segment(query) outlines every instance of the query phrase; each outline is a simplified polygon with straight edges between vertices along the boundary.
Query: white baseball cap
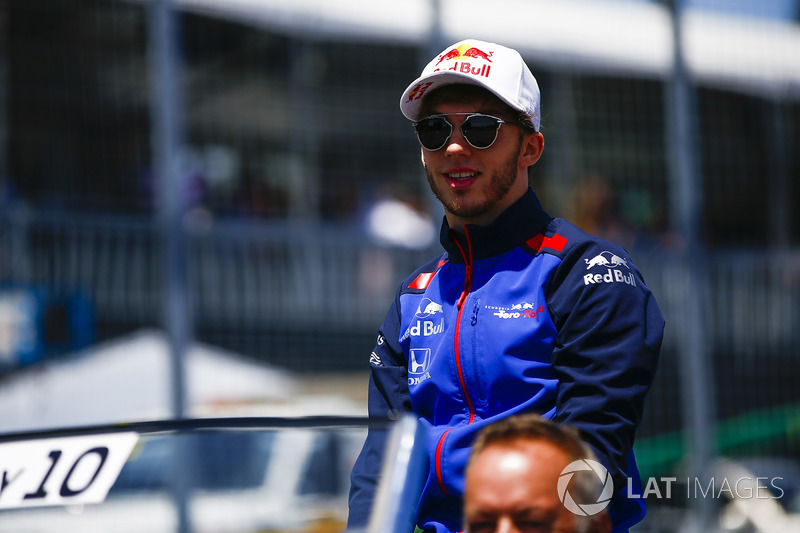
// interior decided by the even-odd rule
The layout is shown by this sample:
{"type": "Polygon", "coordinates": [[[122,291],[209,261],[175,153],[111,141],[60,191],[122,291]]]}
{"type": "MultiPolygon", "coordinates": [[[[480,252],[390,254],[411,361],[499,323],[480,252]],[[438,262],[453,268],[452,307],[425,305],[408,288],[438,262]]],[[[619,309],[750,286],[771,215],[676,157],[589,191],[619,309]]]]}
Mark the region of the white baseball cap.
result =
{"type": "Polygon", "coordinates": [[[431,60],[423,70],[421,76],[409,85],[402,95],[400,102],[401,111],[408,119],[415,121],[420,119],[420,107],[424,95],[439,87],[455,84],[469,84],[484,87],[514,109],[528,114],[536,131],[540,129],[540,92],[536,80],[519,53],[515,50],[493,43],[472,39],[467,39],[451,45],[431,60]]]}

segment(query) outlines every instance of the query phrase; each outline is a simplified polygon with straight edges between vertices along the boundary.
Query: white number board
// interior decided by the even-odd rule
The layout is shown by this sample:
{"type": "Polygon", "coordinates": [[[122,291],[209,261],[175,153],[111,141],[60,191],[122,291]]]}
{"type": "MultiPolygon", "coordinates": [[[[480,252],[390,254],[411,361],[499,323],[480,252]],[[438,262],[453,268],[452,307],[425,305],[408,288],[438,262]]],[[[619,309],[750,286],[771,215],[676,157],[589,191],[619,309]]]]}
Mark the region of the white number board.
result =
{"type": "Polygon", "coordinates": [[[0,509],[27,507],[99,503],[105,499],[138,440],[138,433],[127,432],[0,443],[0,509]]]}

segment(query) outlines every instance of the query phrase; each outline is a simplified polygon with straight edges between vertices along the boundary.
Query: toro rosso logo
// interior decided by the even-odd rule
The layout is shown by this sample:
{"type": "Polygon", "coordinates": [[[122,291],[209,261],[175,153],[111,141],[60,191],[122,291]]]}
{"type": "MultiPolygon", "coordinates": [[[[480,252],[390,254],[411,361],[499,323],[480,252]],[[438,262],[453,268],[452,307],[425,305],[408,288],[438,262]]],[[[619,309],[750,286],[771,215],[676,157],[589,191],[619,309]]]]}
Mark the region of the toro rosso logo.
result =
{"type": "Polygon", "coordinates": [[[522,302],[511,305],[511,307],[505,307],[485,306],[489,309],[496,311],[492,314],[500,319],[506,319],[535,318],[539,313],[543,313],[545,310],[544,306],[538,305],[528,302],[522,302]]]}
{"type": "Polygon", "coordinates": [[[633,272],[631,272],[627,260],[609,251],[604,251],[592,258],[584,258],[588,270],[599,268],[604,268],[606,272],[602,273],[594,271],[583,276],[584,286],[608,283],[622,283],[636,287],[636,281],[633,272]],[[618,269],[623,265],[628,272],[618,269]]]}

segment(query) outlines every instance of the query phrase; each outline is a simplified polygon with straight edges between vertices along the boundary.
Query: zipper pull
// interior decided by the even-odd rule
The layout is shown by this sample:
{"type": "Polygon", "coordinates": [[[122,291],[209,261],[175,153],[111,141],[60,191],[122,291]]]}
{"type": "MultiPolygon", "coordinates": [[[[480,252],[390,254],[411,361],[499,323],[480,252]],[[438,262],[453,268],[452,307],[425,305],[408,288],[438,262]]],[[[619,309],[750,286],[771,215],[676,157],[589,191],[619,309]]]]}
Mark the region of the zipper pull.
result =
{"type": "Polygon", "coordinates": [[[467,295],[466,291],[462,291],[456,304],[457,308],[460,310],[462,307],[467,295]]]}

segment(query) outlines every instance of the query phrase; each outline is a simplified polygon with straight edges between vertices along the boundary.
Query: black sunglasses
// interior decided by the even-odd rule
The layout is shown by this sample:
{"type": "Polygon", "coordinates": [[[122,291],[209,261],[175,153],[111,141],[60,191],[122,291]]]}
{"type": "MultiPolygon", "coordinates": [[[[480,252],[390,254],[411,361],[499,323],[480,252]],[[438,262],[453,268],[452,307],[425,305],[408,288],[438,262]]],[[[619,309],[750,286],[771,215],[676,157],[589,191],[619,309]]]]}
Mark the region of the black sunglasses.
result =
{"type": "Polygon", "coordinates": [[[420,144],[427,150],[435,151],[440,149],[446,145],[453,132],[453,124],[447,120],[446,116],[467,115],[460,127],[461,133],[470,145],[478,149],[485,149],[490,147],[496,140],[500,126],[506,124],[527,127],[522,123],[506,121],[493,116],[477,113],[453,113],[445,115],[435,115],[425,118],[413,123],[420,144]]]}

